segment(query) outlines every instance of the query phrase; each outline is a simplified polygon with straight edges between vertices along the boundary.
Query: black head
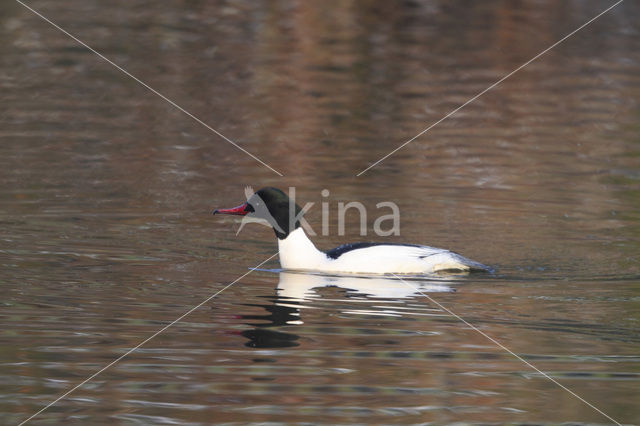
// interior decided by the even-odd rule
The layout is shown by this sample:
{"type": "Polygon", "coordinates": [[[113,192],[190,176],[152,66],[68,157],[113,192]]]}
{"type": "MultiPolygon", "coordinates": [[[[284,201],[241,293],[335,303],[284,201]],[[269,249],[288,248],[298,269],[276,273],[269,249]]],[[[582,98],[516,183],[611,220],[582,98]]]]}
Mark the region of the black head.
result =
{"type": "Polygon", "coordinates": [[[272,226],[276,235],[280,239],[284,239],[294,230],[300,227],[300,221],[295,219],[303,216],[299,213],[303,210],[289,198],[282,190],[272,187],[265,187],[256,192],[248,198],[248,201],[237,207],[229,209],[216,209],[213,213],[249,216],[265,220],[272,226]]]}

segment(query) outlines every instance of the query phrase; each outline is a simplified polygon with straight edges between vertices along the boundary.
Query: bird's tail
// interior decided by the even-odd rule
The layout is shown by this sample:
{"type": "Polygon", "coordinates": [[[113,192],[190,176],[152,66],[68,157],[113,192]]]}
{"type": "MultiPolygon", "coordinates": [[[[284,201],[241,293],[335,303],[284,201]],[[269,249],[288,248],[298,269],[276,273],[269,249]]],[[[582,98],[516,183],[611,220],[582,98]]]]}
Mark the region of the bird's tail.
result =
{"type": "Polygon", "coordinates": [[[442,265],[443,267],[438,269],[438,271],[452,271],[477,272],[487,272],[492,273],[494,272],[493,268],[478,262],[474,261],[456,253],[452,252],[451,253],[455,261],[447,265],[442,265]]]}

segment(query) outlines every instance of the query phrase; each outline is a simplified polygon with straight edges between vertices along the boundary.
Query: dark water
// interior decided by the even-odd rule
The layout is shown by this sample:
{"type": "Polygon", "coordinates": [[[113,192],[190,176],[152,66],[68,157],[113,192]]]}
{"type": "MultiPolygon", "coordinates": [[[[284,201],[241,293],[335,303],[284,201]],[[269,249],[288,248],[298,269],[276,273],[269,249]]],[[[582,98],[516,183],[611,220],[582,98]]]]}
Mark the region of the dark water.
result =
{"type": "MultiPolygon", "coordinates": [[[[396,281],[255,271],[36,418],[33,423],[123,424],[294,423],[608,423],[612,422],[439,308],[435,299],[621,423],[637,423],[640,418],[640,35],[638,3],[627,1],[359,178],[356,174],[613,3],[600,1],[381,2],[250,2],[167,1],[163,2],[32,1],[28,4],[282,173],[281,177],[229,144],[20,5],[6,0],[0,16],[0,311],[0,411],[3,424],[17,424],[277,251],[272,231],[257,225],[246,226],[236,237],[237,221],[207,215],[212,207],[231,207],[244,200],[244,185],[296,187],[299,201],[316,203],[307,218],[318,234],[321,230],[321,202],[329,202],[330,234],[313,238],[322,249],[351,240],[384,240],[371,233],[379,201],[394,201],[401,210],[401,235],[387,239],[451,248],[497,269],[494,276],[443,277],[410,281],[421,290],[396,281]],[[359,237],[356,216],[349,216],[346,236],[337,236],[337,202],[360,201],[369,209],[369,236],[359,237]]],[[[275,258],[263,268],[278,268],[275,258]]]]}

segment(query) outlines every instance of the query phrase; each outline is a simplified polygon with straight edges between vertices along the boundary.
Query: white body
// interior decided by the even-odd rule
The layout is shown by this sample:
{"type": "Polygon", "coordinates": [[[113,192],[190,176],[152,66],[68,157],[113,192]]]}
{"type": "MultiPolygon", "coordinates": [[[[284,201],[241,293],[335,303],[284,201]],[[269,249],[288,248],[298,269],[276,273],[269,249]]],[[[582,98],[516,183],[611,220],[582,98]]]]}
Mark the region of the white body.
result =
{"type": "Polygon", "coordinates": [[[344,253],[336,259],[329,258],[324,252],[317,249],[307,236],[301,227],[292,232],[284,239],[278,241],[281,267],[286,270],[306,270],[327,272],[375,274],[417,274],[453,270],[457,271],[482,270],[488,270],[486,266],[447,250],[425,246],[379,245],[356,249],[344,253]]]}

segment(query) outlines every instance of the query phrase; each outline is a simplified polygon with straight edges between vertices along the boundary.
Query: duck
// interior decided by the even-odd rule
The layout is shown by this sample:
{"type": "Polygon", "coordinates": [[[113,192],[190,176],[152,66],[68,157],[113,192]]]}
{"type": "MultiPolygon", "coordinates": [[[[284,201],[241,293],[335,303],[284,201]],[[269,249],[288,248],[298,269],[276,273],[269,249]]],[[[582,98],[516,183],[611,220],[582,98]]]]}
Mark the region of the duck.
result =
{"type": "Polygon", "coordinates": [[[407,243],[373,242],[360,242],[345,244],[326,251],[319,250],[309,238],[299,220],[305,212],[280,189],[272,187],[265,187],[249,195],[251,191],[245,194],[247,201],[236,207],[214,209],[211,214],[246,216],[249,221],[266,221],[273,229],[277,238],[280,264],[284,271],[311,271],[320,273],[390,275],[449,273],[492,272],[491,268],[483,264],[467,258],[453,251],[424,245],[407,243]]]}

